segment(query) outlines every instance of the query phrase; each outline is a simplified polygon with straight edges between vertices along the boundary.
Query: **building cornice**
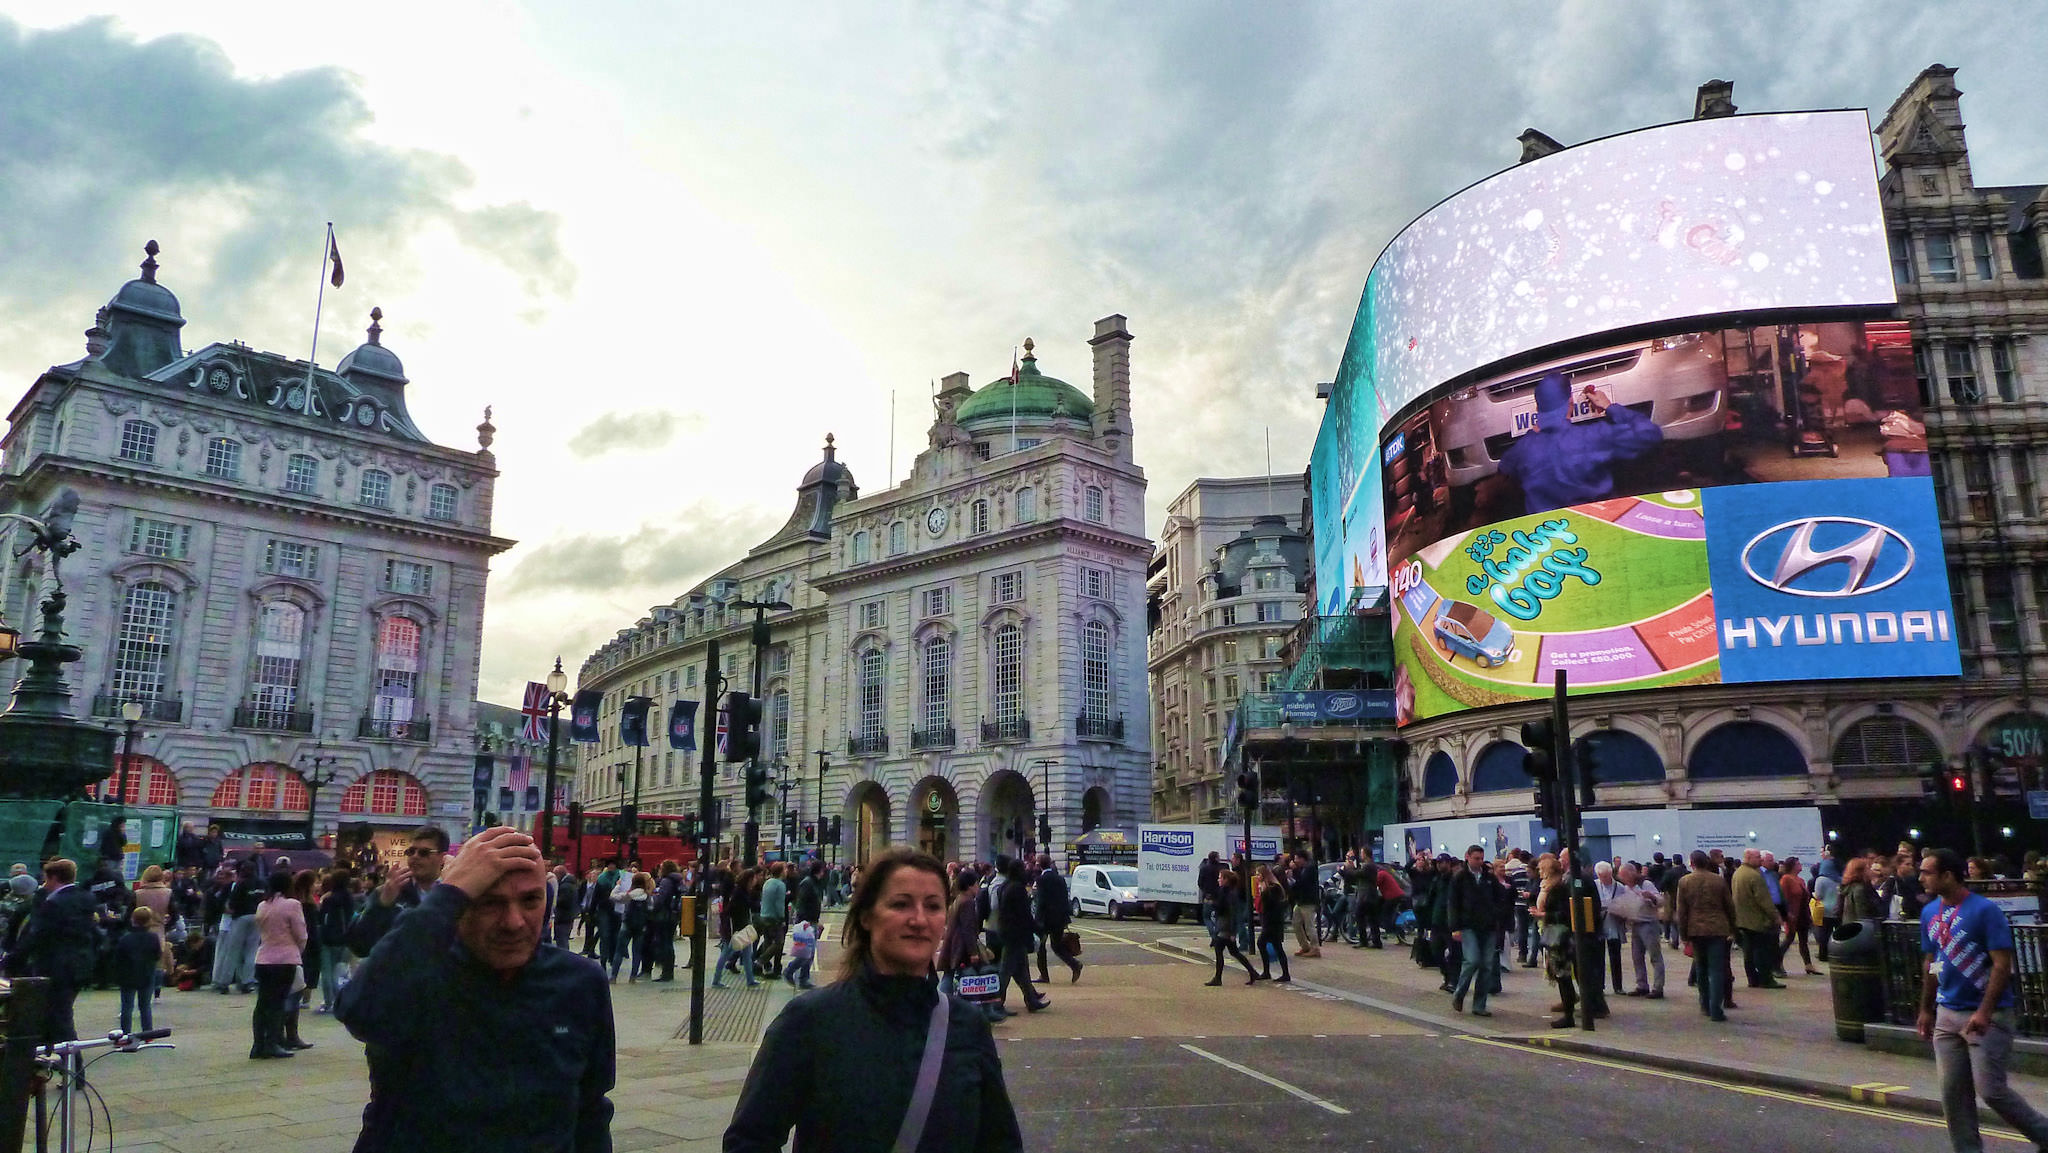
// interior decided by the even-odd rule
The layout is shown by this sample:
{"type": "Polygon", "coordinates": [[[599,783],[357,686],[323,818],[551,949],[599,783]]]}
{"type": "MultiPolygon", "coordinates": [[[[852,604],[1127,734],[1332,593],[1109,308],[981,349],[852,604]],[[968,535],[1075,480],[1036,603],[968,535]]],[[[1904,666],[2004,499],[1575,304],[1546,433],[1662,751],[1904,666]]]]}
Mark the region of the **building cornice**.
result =
{"type": "MultiPolygon", "coordinates": [[[[659,644],[639,654],[630,656],[611,667],[593,673],[586,678],[579,670],[578,689],[608,689],[614,680],[635,679],[686,658],[693,654],[702,657],[711,640],[733,640],[741,643],[731,651],[751,650],[751,619],[746,619],[715,632],[701,633],[659,644]]],[[[828,614],[828,606],[814,604],[767,618],[772,630],[794,624],[810,625],[820,621],[828,614]]]]}
{"type": "Polygon", "coordinates": [[[963,541],[845,569],[810,581],[811,586],[829,594],[835,590],[1029,545],[1066,541],[1122,550],[1140,558],[1149,555],[1150,541],[1065,517],[972,537],[963,541]]]}

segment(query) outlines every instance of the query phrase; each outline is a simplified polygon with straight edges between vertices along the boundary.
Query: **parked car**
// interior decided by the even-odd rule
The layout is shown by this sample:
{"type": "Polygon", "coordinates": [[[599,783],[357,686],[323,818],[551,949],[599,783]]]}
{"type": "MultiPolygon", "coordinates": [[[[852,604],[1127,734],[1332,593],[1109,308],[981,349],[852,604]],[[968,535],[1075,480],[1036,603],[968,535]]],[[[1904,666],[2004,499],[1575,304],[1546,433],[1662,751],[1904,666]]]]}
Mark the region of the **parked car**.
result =
{"type": "Polygon", "coordinates": [[[1509,626],[1478,607],[1467,603],[1446,600],[1438,612],[1434,627],[1436,638],[1453,656],[1464,654],[1483,667],[1495,667],[1505,664],[1512,655],[1514,636],[1509,626]]]}
{"type": "Polygon", "coordinates": [[[1087,913],[1099,913],[1114,919],[1123,919],[1127,914],[1142,913],[1148,909],[1150,905],[1138,896],[1139,870],[1129,865],[1083,865],[1077,867],[1069,878],[1070,904],[1072,914],[1077,917],[1087,913]]]}

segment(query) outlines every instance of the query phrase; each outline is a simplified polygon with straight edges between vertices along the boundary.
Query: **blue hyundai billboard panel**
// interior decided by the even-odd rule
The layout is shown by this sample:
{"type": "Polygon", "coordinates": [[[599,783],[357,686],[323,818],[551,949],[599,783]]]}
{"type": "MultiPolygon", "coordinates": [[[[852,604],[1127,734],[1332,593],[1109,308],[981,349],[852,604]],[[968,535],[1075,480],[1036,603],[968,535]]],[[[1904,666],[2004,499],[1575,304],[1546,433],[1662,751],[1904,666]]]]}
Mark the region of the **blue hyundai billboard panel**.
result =
{"type": "Polygon", "coordinates": [[[1960,657],[1931,478],[1923,477],[1799,481],[1703,490],[1708,560],[1724,682],[1960,675],[1960,657]]]}

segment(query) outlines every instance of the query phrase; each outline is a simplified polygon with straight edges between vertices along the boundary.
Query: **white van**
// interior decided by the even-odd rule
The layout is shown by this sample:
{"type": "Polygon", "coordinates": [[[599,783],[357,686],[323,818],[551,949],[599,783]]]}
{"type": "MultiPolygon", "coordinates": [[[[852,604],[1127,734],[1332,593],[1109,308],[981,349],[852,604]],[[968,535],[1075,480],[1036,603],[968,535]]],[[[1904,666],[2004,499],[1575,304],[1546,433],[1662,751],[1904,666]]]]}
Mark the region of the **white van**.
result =
{"type": "Polygon", "coordinates": [[[1143,913],[1150,905],[1139,897],[1139,869],[1130,865],[1080,865],[1069,878],[1071,914],[1078,917],[1086,913],[1098,913],[1122,920],[1128,913],[1143,913]]]}

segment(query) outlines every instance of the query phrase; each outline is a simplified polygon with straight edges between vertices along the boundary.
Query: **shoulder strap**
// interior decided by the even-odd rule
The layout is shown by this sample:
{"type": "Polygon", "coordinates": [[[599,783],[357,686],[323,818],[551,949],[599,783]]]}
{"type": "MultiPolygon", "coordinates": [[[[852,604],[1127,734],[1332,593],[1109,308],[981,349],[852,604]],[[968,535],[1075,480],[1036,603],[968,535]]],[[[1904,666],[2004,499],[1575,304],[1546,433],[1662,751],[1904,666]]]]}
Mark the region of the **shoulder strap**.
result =
{"type": "Polygon", "coordinates": [[[941,991],[932,1014],[914,1093],[893,1146],[892,1153],[916,1153],[935,1095],[948,1032],[950,1012],[950,998],[941,991]]]}

